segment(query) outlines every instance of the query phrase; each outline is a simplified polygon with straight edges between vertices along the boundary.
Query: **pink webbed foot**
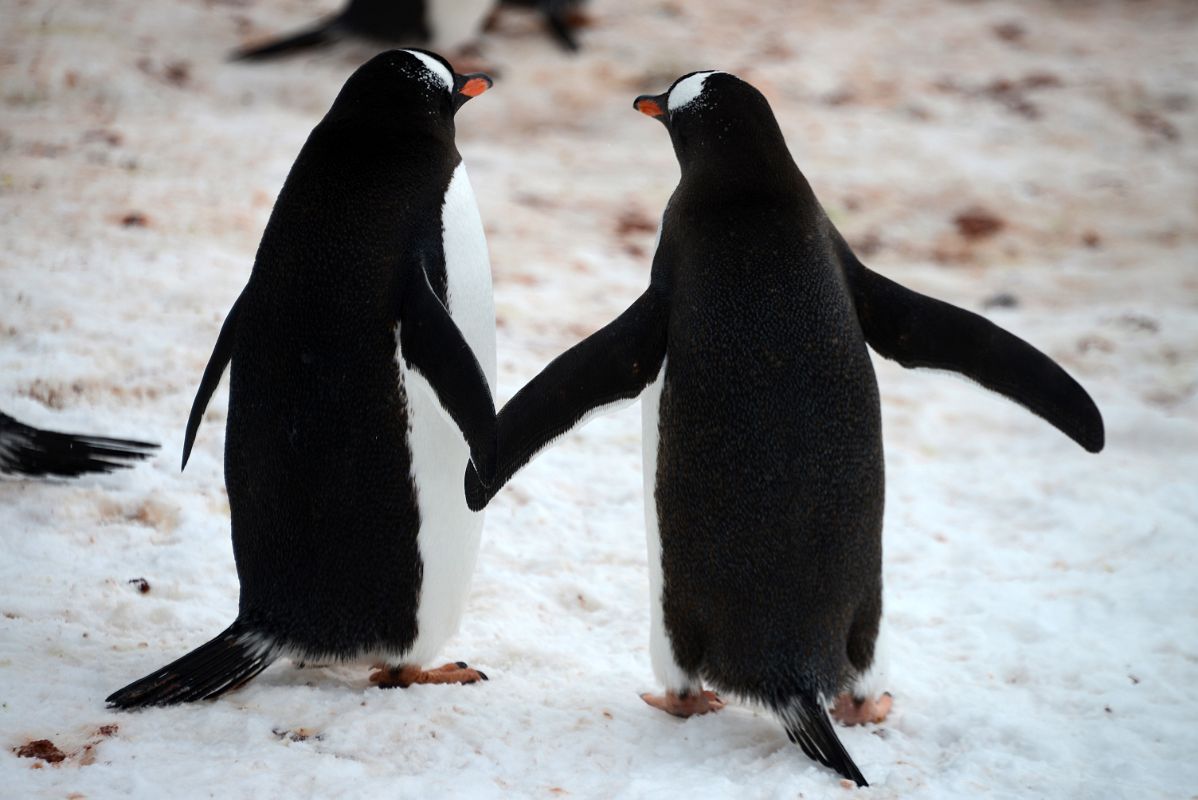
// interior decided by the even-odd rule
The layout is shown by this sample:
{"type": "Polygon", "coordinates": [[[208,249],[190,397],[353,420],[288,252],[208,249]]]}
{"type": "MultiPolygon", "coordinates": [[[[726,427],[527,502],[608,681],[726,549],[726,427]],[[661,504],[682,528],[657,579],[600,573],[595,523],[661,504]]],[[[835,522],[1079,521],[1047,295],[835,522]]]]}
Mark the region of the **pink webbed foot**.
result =
{"type": "Polygon", "coordinates": [[[880,723],[885,720],[892,707],[893,699],[889,692],[884,693],[875,700],[867,698],[856,699],[848,691],[838,696],[833,707],[829,710],[833,717],[843,724],[848,726],[872,723],[880,723]]]}
{"type": "Polygon", "coordinates": [[[376,664],[372,666],[376,670],[370,677],[370,681],[380,688],[406,688],[415,684],[467,684],[489,680],[486,674],[479,670],[469,668],[465,662],[454,662],[435,669],[423,670],[413,665],[397,666],[393,667],[385,664],[376,664]]]}
{"type": "Polygon", "coordinates": [[[712,691],[703,690],[696,692],[676,693],[668,690],[664,695],[656,695],[649,693],[642,694],[641,698],[649,705],[664,711],[672,715],[685,718],[695,715],[719,711],[725,707],[725,703],[712,691]]]}

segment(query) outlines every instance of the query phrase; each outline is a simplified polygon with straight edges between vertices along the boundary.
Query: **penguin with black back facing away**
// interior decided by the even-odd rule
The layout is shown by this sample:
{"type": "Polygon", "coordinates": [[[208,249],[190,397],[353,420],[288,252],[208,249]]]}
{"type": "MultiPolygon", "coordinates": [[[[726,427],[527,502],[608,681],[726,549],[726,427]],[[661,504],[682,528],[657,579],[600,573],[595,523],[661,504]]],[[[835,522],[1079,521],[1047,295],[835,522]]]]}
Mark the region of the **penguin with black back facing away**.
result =
{"type": "Polygon", "coordinates": [[[494,468],[495,323],[489,262],[481,220],[455,140],[455,114],[464,102],[491,87],[485,74],[457,75],[442,57],[416,49],[380,53],[353,73],[302,149],[276,201],[247,284],[223,324],[188,419],[182,460],[185,466],[204,411],[225,367],[231,363],[224,468],[240,594],[238,617],[226,631],[177,661],[109,696],[108,703],[120,709],[209,699],[245,683],[281,655],[304,661],[366,661],[379,667],[371,680],[383,686],[475,681],[486,677],[459,662],[432,670],[423,669],[459,625],[479,544],[483,516],[467,508],[461,484],[461,460],[468,457],[485,478],[494,468]]]}
{"type": "Polygon", "coordinates": [[[881,721],[890,707],[890,695],[877,696],[875,647],[882,615],[883,456],[879,394],[866,345],[906,366],[954,370],[1028,407],[1091,452],[1102,450],[1104,433],[1100,413],[1083,388],[1045,354],[977,315],[909,290],[863,267],[835,229],[795,164],[768,103],[756,89],[728,73],[702,72],[680,77],[664,95],[638,97],[635,108],[662,121],[670,132],[682,177],[665,211],[648,289],[617,319],[554,360],[501,410],[497,424],[497,469],[488,487],[468,464],[465,479],[470,507],[481,508],[523,463],[598,409],[642,396],[645,505],[651,588],[651,657],[666,694],[643,696],[652,705],[681,716],[719,709],[723,703],[705,684],[772,709],[804,753],[863,786],[865,779],[839,740],[826,709],[833,703],[842,722],[881,721]]]}
{"type": "Polygon", "coordinates": [[[43,430],[22,423],[0,411],[0,474],[36,477],[48,476],[73,477],[87,473],[106,473],[133,466],[136,461],[148,458],[160,445],[141,441],[43,430]]]}
{"type": "Polygon", "coordinates": [[[391,44],[418,44],[442,51],[452,51],[466,45],[476,37],[494,4],[494,0],[350,0],[342,11],[298,32],[262,44],[239,49],[231,55],[234,60],[264,60],[331,43],[348,35],[391,44]]]}

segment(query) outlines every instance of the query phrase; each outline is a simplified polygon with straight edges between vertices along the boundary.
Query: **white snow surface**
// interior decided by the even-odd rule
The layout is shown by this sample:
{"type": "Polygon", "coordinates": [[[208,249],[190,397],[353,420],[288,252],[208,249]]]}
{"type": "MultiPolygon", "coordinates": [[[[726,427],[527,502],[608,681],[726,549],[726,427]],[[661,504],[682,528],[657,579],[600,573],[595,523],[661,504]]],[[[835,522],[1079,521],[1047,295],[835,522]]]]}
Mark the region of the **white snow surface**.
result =
{"type": "MultiPolygon", "coordinates": [[[[646,286],[653,233],[678,173],[665,131],[631,110],[632,100],[694,70],[725,69],[755,84],[773,104],[796,159],[834,220],[867,264],[907,286],[975,310],[1002,292],[1019,302],[983,313],[1055,357],[1090,390],[1106,417],[1107,450],[1094,457],[1027,412],[966,382],[877,361],[888,463],[885,569],[893,714],[881,725],[839,731],[877,797],[1189,798],[1198,794],[1198,113],[1198,7],[1188,2],[1085,3],[874,0],[863,2],[592,0],[580,55],[563,55],[530,13],[508,12],[482,40],[480,57],[497,83],[458,114],[459,137],[490,239],[498,321],[498,402],[508,399],[550,359],[621,312],[646,286]],[[1004,221],[993,235],[966,238],[952,220],[977,205],[1004,221]]],[[[219,796],[778,798],[843,796],[839,777],[806,759],[769,715],[734,703],[722,713],[680,721],[645,706],[637,692],[652,690],[638,411],[629,409],[595,421],[544,452],[491,504],[462,628],[441,654],[487,671],[485,684],[378,691],[363,668],[275,665],[244,688],[210,703],[125,714],[104,709],[104,696],[214,636],[234,618],[237,595],[221,466],[227,387],[215,393],[186,473],[177,468],[187,411],[223,318],[246,280],[275,195],[304,139],[371,46],[357,43],[266,65],[229,64],[223,57],[240,40],[291,29],[338,6],[334,0],[258,2],[7,0],[0,16],[0,408],[35,426],[161,440],[161,455],[131,470],[69,482],[0,481],[0,794],[6,797],[219,796]],[[18,758],[19,748],[48,738],[66,760],[18,758]]]]}

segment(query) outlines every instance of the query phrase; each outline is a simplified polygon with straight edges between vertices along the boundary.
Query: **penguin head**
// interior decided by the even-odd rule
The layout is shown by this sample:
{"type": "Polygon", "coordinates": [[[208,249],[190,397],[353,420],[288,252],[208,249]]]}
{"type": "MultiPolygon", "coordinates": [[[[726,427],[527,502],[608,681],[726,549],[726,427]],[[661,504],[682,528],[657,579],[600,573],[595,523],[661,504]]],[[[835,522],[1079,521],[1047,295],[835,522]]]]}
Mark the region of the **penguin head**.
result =
{"type": "Polygon", "coordinates": [[[330,110],[330,117],[340,117],[381,114],[386,118],[409,120],[430,117],[452,123],[453,116],[468,100],[485,92],[492,86],[492,78],[482,73],[460,74],[454,72],[448,61],[436,53],[417,49],[384,51],[359,67],[347,81],[330,110]]]}
{"type": "Polygon", "coordinates": [[[731,74],[718,71],[698,71],[679,77],[664,94],[643,95],[635,99],[633,108],[662,122],[668,130],[683,172],[703,164],[729,164],[741,169],[745,162],[783,157],[786,162],[793,164],[777,121],[766,99],[755,87],[731,74]]]}

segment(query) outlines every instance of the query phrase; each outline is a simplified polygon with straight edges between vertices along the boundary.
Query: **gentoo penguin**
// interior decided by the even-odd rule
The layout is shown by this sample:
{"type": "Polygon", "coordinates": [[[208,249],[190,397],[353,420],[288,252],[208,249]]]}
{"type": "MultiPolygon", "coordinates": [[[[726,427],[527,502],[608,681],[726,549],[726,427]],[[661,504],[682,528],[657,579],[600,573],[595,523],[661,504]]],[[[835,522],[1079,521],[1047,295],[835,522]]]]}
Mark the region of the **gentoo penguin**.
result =
{"type": "Polygon", "coordinates": [[[565,50],[575,52],[579,50],[579,44],[574,33],[574,29],[585,23],[585,17],[579,8],[585,0],[501,0],[499,10],[508,7],[519,7],[535,9],[541,13],[551,34],[565,50]]]}
{"type": "Polygon", "coordinates": [[[304,30],[260,45],[244,48],[234,52],[231,57],[238,60],[262,60],[329,43],[345,36],[357,36],[381,42],[424,45],[442,51],[456,50],[469,43],[478,35],[496,0],[350,0],[342,11],[304,30]]]}
{"type": "Polygon", "coordinates": [[[134,462],[150,455],[159,445],[148,442],[42,430],[24,424],[0,411],[0,474],[34,476],[57,476],[70,477],[93,472],[105,473],[132,466],[134,462]]]}
{"type": "Polygon", "coordinates": [[[496,368],[493,298],[484,232],[464,166],[455,145],[455,112],[492,84],[484,74],[458,75],[441,56],[413,49],[380,53],[356,71],[305,143],[279,195],[246,286],[224,322],[195,398],[185,435],[184,466],[204,411],[226,365],[232,362],[225,450],[225,473],[240,591],[239,615],[230,627],[207,644],[106,698],[112,706],[126,708],[209,699],[243,684],[283,654],[304,661],[369,661],[381,667],[371,679],[381,685],[473,681],[486,677],[460,663],[423,670],[458,626],[479,544],[482,516],[466,508],[461,479],[462,459],[468,457],[485,477],[493,470],[495,413],[491,394],[496,368]]]}
{"type": "Polygon", "coordinates": [[[470,507],[480,507],[534,454],[599,408],[642,396],[645,508],[651,581],[651,656],[665,695],[644,697],[651,705],[682,716],[718,709],[723,703],[705,684],[772,709],[803,752],[863,786],[867,782],[840,742],[825,709],[834,701],[843,721],[881,720],[890,706],[889,695],[874,696],[875,645],[882,611],[881,556],[883,461],[879,396],[866,345],[906,366],[954,370],[1024,405],[1093,453],[1103,448],[1103,420],[1088,394],[1048,356],[979,316],[909,290],[863,267],[834,227],[793,161],[772,111],[758,90],[728,73],[703,71],[682,77],[663,95],[639,97],[634,106],[668,127],[682,175],[665,211],[648,289],[617,319],[554,360],[501,410],[497,424],[497,469],[488,489],[467,465],[466,484],[470,507]]]}

